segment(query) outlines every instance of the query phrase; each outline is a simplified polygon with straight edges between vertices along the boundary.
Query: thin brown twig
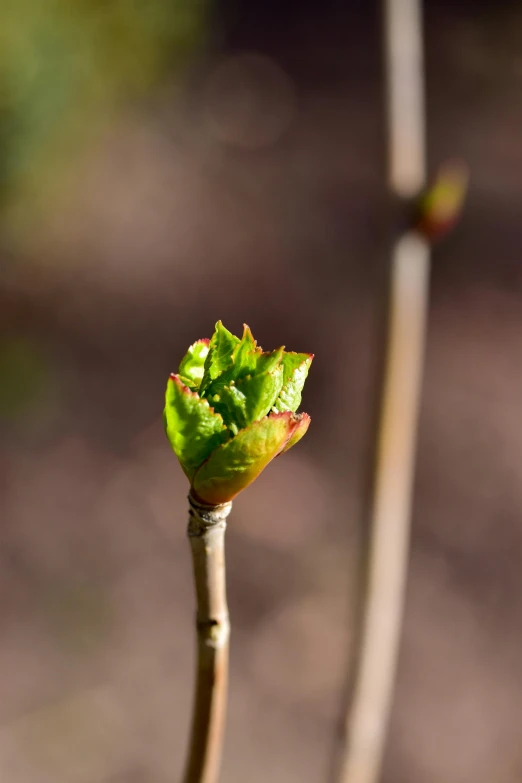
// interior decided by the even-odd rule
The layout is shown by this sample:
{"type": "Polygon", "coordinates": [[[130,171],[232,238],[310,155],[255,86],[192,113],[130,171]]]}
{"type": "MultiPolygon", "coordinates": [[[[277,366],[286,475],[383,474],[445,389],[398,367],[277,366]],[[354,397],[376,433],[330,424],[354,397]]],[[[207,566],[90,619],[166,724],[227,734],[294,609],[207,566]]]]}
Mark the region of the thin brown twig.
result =
{"type": "Polygon", "coordinates": [[[225,567],[225,542],[226,520],[233,503],[211,506],[202,504],[189,495],[190,504],[188,532],[192,553],[197,606],[196,624],[197,634],[197,671],[193,718],[188,756],[183,783],[216,783],[219,775],[226,714],[229,635],[230,630],[226,594],[225,567]]]}

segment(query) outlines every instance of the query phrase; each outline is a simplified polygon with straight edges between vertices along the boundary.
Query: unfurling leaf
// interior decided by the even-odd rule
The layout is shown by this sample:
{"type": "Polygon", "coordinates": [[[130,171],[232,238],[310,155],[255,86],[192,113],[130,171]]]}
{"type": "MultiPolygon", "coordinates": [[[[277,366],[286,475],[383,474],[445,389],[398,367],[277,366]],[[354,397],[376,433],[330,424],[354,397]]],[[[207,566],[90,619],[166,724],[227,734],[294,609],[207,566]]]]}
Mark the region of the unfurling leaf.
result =
{"type": "Polygon", "coordinates": [[[195,342],[188,350],[181,362],[179,368],[179,375],[192,390],[199,389],[203,378],[205,361],[209,351],[209,339],[202,339],[195,342]]]}
{"type": "Polygon", "coordinates": [[[167,383],[166,402],[164,415],[167,436],[187,476],[191,480],[195,471],[217,446],[228,440],[229,434],[224,424],[222,417],[211,409],[207,400],[202,399],[182,383],[178,376],[172,375],[167,383]]]}
{"type": "Polygon", "coordinates": [[[257,345],[248,326],[244,326],[243,337],[239,339],[226,329],[219,320],[211,340],[199,340],[191,346],[181,362],[178,375],[172,374],[168,382],[164,417],[167,436],[191,484],[194,495],[201,501],[211,504],[225,503],[252,482],[272,459],[298,442],[309,426],[310,418],[307,414],[296,414],[305,380],[313,358],[313,354],[285,352],[283,347],[271,352],[264,352],[257,345]]]}

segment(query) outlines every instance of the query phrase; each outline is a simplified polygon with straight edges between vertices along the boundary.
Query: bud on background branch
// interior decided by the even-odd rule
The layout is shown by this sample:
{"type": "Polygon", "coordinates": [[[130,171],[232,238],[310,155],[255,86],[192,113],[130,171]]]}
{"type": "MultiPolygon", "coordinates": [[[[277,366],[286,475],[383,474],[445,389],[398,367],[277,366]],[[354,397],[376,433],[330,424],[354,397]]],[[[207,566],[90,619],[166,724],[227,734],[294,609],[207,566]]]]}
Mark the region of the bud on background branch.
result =
{"type": "Polygon", "coordinates": [[[430,242],[441,240],[449,234],[461,216],[467,194],[469,175],[468,166],[462,161],[455,160],[447,162],[440,166],[434,181],[424,192],[418,200],[415,209],[414,228],[430,242]]]}

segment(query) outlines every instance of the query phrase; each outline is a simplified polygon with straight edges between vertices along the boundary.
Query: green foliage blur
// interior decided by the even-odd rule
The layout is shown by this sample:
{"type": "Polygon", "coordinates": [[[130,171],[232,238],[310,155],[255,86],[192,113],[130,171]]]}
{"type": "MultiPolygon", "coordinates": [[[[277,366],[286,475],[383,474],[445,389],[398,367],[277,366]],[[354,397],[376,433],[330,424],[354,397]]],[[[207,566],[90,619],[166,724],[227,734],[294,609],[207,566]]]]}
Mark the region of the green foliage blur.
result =
{"type": "Polygon", "coordinates": [[[0,421],[20,417],[29,409],[38,407],[47,401],[51,384],[51,374],[47,363],[36,346],[25,338],[0,338],[0,421]]]}
{"type": "Polygon", "coordinates": [[[47,201],[90,144],[122,108],[144,95],[171,70],[179,66],[198,39],[203,23],[203,0],[2,0],[0,8],[0,198],[5,208],[14,201],[26,208],[35,201],[47,201]]]}

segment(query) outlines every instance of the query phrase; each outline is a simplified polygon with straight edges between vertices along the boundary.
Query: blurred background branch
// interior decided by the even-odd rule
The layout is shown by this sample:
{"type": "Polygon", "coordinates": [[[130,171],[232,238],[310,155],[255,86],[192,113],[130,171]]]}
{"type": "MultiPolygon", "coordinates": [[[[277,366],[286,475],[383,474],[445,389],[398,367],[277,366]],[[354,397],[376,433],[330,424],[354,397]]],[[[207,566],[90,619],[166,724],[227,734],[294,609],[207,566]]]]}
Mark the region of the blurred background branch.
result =
{"type": "MultiPolygon", "coordinates": [[[[428,313],[429,249],[427,238],[409,228],[393,239],[390,260],[389,320],[384,351],[384,368],[369,519],[370,533],[361,540],[367,541],[367,551],[362,553],[360,627],[353,658],[354,673],[350,673],[347,711],[334,778],[341,783],[379,783],[391,711],[401,636],[409,556],[410,525],[419,409],[424,361],[425,327],[428,313]]],[[[412,201],[426,185],[423,31],[420,0],[386,0],[383,4],[389,187],[398,200],[412,201]]]]}

